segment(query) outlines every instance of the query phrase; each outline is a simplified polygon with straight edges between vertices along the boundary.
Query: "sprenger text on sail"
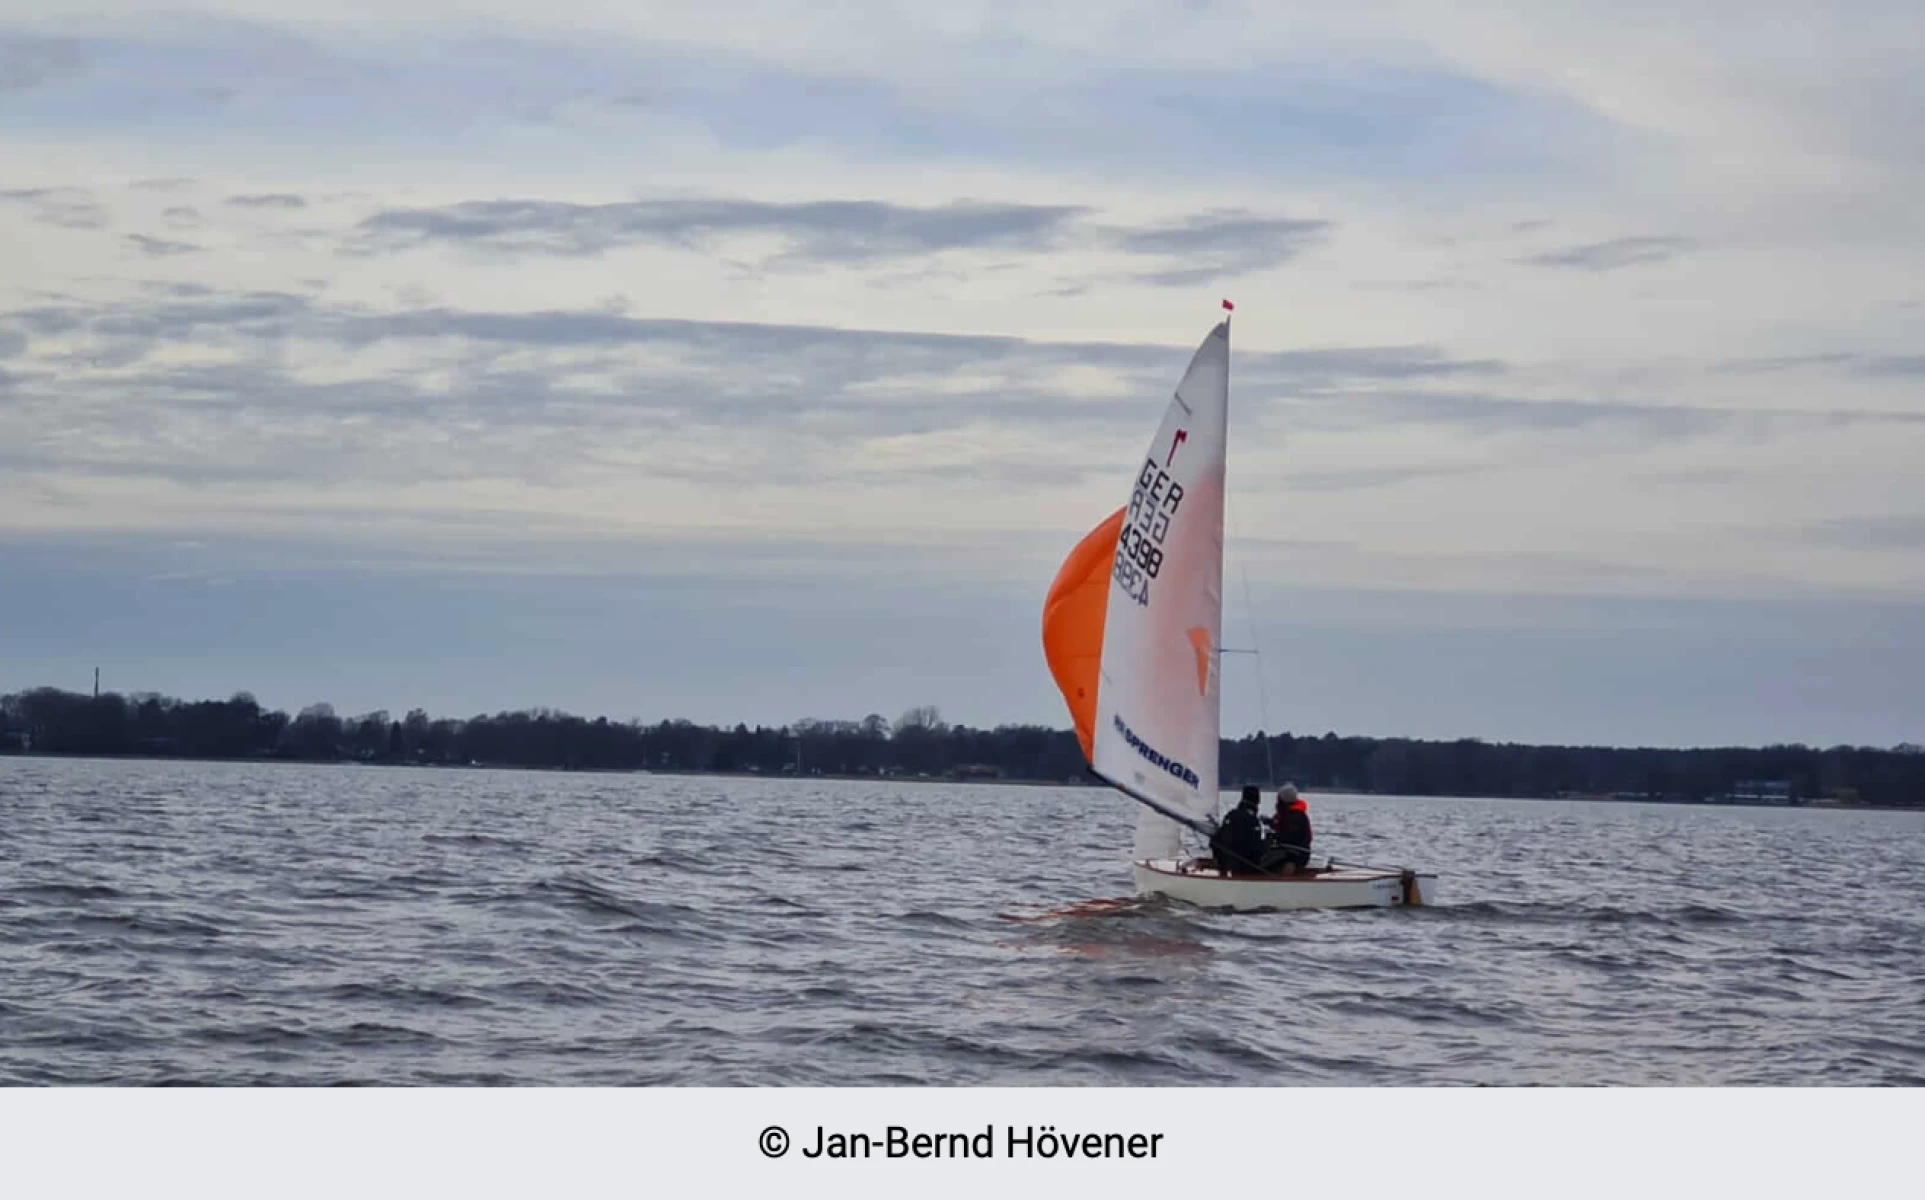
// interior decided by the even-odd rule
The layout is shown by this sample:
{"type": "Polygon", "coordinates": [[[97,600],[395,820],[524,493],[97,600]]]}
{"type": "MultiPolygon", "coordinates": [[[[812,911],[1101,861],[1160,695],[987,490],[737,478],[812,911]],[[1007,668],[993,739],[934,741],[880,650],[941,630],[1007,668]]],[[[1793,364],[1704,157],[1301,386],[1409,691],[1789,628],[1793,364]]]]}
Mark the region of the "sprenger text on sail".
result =
{"type": "Polygon", "coordinates": [[[1200,787],[1200,780],[1196,773],[1180,761],[1172,759],[1140,739],[1120,716],[1113,714],[1113,723],[1116,730],[1138,754],[1153,764],[1193,788],[1200,787]]]}
{"type": "MultiPolygon", "coordinates": [[[[810,1159],[883,1158],[996,1158],[999,1143],[992,1123],[977,1133],[913,1133],[903,1126],[888,1125],[880,1138],[866,1133],[837,1133],[818,1126],[813,1146],[803,1145],[800,1156],[810,1159]]],[[[1000,1142],[1003,1157],[1011,1159],[1142,1159],[1158,1157],[1164,1133],[1068,1132],[1051,1125],[1007,1126],[1000,1142]]]]}

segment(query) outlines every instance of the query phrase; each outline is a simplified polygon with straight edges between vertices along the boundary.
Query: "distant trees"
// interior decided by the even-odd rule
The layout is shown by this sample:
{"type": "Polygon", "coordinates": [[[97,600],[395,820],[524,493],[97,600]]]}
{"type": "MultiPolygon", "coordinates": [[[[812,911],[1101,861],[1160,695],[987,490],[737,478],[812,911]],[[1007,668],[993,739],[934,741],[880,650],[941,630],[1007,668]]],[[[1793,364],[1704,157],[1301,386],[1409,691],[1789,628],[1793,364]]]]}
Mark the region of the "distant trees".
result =
{"type": "Polygon", "coordinates": [[[183,702],[144,692],[126,697],[111,692],[96,697],[43,688],[0,697],[0,736],[0,747],[28,745],[42,752],[84,754],[136,753],[220,758],[245,756],[265,745],[277,744],[289,720],[283,713],[265,713],[249,693],[237,693],[228,701],[183,702]]]}
{"type": "Polygon", "coordinates": [[[330,704],[318,703],[304,708],[283,731],[277,747],[285,757],[322,760],[346,757],[348,748],[344,744],[342,723],[330,704]]]}
{"type": "Polygon", "coordinates": [[[907,731],[938,733],[947,728],[941,717],[940,710],[934,706],[921,706],[906,710],[898,719],[895,725],[895,734],[900,735],[907,731]]]}
{"type": "MultiPolygon", "coordinates": [[[[728,771],[868,776],[987,777],[1055,781],[1087,780],[1086,766],[1073,733],[1041,726],[1007,725],[988,730],[947,724],[935,706],[912,707],[892,723],[873,712],[858,720],[804,718],[787,726],[715,728],[682,720],[614,722],[537,708],[452,721],[415,708],[398,720],[382,709],[344,720],[325,702],[303,708],[293,717],[264,709],[244,691],[224,701],[183,701],[150,693],[85,695],[40,688],[0,696],[0,752],[282,759],[670,771],[728,771]]],[[[1695,800],[1716,799],[1751,781],[1784,782],[1800,800],[1828,798],[1890,806],[1925,807],[1925,753],[1910,743],[1890,750],[1845,746],[1820,749],[1798,745],[1687,750],[1515,745],[1482,742],[1296,735],[1287,732],[1223,741],[1219,771],[1224,786],[1292,780],[1307,788],[1400,794],[1501,796],[1616,795],[1695,800]]]]}
{"type": "MultiPolygon", "coordinates": [[[[1781,781],[1799,801],[1834,799],[1903,807],[1925,807],[1925,755],[1866,747],[1782,745],[1683,750],[1495,744],[1472,739],[1449,742],[1336,737],[1296,738],[1286,733],[1267,739],[1276,777],[1307,786],[1392,794],[1542,797],[1566,795],[1638,797],[1694,801],[1717,800],[1751,781],[1781,781]]],[[[1223,743],[1224,781],[1265,778],[1265,748],[1261,736],[1223,743]]]]}

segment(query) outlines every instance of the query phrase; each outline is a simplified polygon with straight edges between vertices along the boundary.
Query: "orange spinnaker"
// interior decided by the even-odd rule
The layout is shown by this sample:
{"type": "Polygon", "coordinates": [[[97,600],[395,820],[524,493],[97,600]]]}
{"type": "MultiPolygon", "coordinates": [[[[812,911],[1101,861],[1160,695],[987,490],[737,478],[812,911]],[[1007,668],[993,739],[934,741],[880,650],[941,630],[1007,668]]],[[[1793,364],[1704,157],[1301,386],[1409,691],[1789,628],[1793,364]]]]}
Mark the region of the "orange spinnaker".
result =
{"type": "Polygon", "coordinates": [[[1111,572],[1124,512],[1121,508],[1084,537],[1068,555],[1050,588],[1043,609],[1042,635],[1046,658],[1053,677],[1068,705],[1085,758],[1092,759],[1099,672],[1111,572]]]}

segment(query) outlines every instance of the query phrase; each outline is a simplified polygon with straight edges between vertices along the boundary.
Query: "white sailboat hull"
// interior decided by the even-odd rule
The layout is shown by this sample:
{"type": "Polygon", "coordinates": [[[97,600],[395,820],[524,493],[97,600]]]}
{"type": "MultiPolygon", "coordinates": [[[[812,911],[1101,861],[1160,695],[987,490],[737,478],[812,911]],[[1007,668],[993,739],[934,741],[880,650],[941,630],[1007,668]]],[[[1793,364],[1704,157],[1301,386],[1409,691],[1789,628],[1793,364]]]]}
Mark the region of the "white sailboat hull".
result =
{"type": "Polygon", "coordinates": [[[1340,868],[1297,877],[1226,875],[1195,860],[1154,859],[1136,861],[1133,866],[1138,893],[1162,895],[1204,907],[1244,910],[1273,910],[1434,905],[1437,895],[1437,875],[1428,873],[1360,868],[1340,868]]]}

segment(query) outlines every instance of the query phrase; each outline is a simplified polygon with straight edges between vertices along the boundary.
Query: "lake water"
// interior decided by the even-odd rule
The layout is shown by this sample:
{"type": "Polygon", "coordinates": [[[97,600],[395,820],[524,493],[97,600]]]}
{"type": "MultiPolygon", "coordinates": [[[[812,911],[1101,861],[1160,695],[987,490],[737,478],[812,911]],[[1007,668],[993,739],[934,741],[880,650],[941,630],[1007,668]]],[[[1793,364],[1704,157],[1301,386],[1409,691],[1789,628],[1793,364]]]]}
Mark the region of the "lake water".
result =
{"type": "Polygon", "coordinates": [[[1311,795],[1320,855],[1426,866],[1444,874],[1438,908],[1229,915],[1158,901],[1071,908],[1127,895],[1131,803],[1096,789],[0,757],[0,1084],[1273,1084],[1330,1083],[1925,1084],[1925,814],[1311,795]]]}

